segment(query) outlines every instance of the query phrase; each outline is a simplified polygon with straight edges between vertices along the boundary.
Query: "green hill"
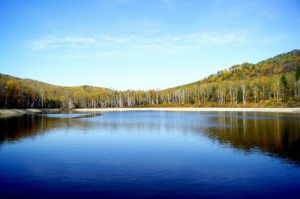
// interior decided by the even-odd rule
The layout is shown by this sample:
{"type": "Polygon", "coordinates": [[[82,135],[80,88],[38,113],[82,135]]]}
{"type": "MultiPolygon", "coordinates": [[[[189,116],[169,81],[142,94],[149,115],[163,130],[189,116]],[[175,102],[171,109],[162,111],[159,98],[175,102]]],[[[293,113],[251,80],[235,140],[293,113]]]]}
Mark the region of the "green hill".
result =
{"type": "Polygon", "coordinates": [[[182,102],[186,103],[186,99],[190,103],[198,102],[199,103],[216,102],[219,104],[231,103],[229,104],[237,104],[241,103],[245,104],[251,102],[258,103],[281,102],[286,103],[289,101],[297,101],[299,96],[299,81],[300,54],[300,50],[294,50],[287,53],[281,54],[269,59],[260,62],[256,64],[248,63],[246,62],[242,64],[233,66],[228,69],[223,70],[204,79],[196,82],[162,91],[168,93],[172,92],[178,95],[176,102],[182,102]],[[296,71],[298,68],[298,80],[296,77],[296,71]],[[282,82],[286,82],[285,86],[282,82]]]}
{"type": "Polygon", "coordinates": [[[132,90],[122,91],[117,91],[105,88],[88,86],[66,87],[53,85],[30,79],[23,79],[7,75],[0,74],[0,107],[5,108],[15,108],[42,107],[53,108],[62,107],[73,108],[75,107],[80,108],[87,107],[91,108],[100,107],[121,107],[144,106],[295,106],[299,105],[300,91],[300,50],[294,50],[254,64],[245,62],[239,65],[235,65],[227,69],[218,72],[202,80],[193,83],[159,91],[160,90],[136,91],[132,90]]]}

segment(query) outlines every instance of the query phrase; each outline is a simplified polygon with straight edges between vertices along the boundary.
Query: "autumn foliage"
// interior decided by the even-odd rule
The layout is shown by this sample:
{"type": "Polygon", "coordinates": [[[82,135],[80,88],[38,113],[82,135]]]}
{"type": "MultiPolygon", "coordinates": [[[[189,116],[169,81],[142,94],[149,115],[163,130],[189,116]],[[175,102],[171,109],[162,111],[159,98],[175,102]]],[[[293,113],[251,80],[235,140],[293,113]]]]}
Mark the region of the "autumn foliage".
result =
{"type": "Polygon", "coordinates": [[[27,108],[32,107],[43,108],[76,108],[117,107],[163,106],[269,106],[295,106],[299,105],[300,97],[300,50],[293,50],[293,51],[279,55],[273,58],[262,61],[256,64],[246,63],[239,65],[235,65],[197,82],[177,87],[164,90],[150,90],[146,91],[138,90],[134,90],[118,91],[105,88],[87,86],[69,87],[57,86],[27,79],[22,79],[6,75],[0,74],[0,108],[27,108]]]}

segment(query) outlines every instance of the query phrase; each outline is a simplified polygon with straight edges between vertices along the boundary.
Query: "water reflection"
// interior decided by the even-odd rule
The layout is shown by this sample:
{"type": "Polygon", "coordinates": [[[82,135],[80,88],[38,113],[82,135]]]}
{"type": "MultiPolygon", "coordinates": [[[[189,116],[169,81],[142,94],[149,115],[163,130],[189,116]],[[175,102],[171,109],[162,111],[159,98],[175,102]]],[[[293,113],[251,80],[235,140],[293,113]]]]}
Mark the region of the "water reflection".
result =
{"type": "Polygon", "coordinates": [[[57,128],[78,128],[87,130],[94,128],[108,130],[113,132],[117,129],[126,129],[132,132],[143,132],[143,129],[147,129],[147,132],[157,132],[163,129],[169,133],[177,131],[184,133],[208,137],[212,140],[216,141],[222,145],[249,152],[255,150],[259,150],[264,153],[285,160],[290,160],[294,163],[299,164],[300,160],[300,130],[299,115],[288,114],[244,113],[181,113],[151,112],[125,112],[123,113],[107,113],[100,117],[100,114],[88,115],[50,115],[46,116],[28,115],[17,117],[4,119],[0,119],[0,146],[5,142],[12,142],[24,138],[33,137],[37,135],[43,134],[57,128]]]}
{"type": "Polygon", "coordinates": [[[23,138],[34,137],[34,136],[43,134],[51,130],[59,128],[73,128],[86,129],[91,128],[94,124],[90,122],[80,119],[83,118],[88,118],[100,116],[102,114],[96,113],[92,114],[62,114],[36,115],[30,114],[17,117],[1,118],[0,123],[1,128],[0,131],[0,145],[6,141],[11,142],[16,141],[23,138]]]}
{"type": "Polygon", "coordinates": [[[299,165],[300,157],[300,124],[299,115],[284,115],[280,114],[268,115],[251,113],[253,114],[239,113],[224,113],[214,118],[210,118],[213,123],[219,124],[218,127],[213,127],[205,129],[203,133],[210,138],[217,141],[221,144],[243,150],[247,152],[258,149],[268,154],[269,155],[284,158],[296,161],[299,165]]]}

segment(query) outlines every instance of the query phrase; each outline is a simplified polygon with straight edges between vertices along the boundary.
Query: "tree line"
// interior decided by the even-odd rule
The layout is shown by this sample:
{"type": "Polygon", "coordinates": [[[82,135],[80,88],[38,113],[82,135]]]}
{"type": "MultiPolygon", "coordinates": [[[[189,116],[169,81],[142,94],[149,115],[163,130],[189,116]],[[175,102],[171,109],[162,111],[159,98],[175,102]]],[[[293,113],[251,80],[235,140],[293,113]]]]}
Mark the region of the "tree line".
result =
{"type": "Polygon", "coordinates": [[[227,105],[246,105],[250,103],[257,104],[279,103],[284,104],[293,102],[297,104],[300,99],[300,50],[295,50],[255,64],[245,63],[239,65],[235,65],[197,82],[173,88],[162,90],[150,90],[146,91],[138,90],[133,90],[119,91],[98,87],[85,86],[69,87],[56,86],[28,79],[22,79],[6,75],[0,74],[0,108],[87,108],[110,107],[160,106],[184,105],[205,106],[209,104],[222,106],[227,105]]]}

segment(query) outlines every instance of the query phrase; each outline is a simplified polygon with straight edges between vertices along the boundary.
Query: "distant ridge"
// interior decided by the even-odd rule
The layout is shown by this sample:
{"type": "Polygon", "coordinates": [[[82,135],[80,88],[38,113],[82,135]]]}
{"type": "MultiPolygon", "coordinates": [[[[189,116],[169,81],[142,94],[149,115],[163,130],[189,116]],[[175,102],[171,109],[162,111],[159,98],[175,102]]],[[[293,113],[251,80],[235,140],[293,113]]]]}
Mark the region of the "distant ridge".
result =
{"type": "Polygon", "coordinates": [[[259,62],[255,64],[245,62],[220,71],[205,78],[199,81],[184,85],[159,91],[158,90],[138,91],[131,90],[123,91],[117,91],[106,88],[84,85],[67,87],[54,85],[30,79],[24,79],[0,73],[0,107],[5,108],[16,108],[43,107],[51,108],[64,107],[68,108],[122,107],[145,106],[244,106],[256,104],[254,106],[298,106],[300,95],[300,50],[296,49],[259,62]]]}

